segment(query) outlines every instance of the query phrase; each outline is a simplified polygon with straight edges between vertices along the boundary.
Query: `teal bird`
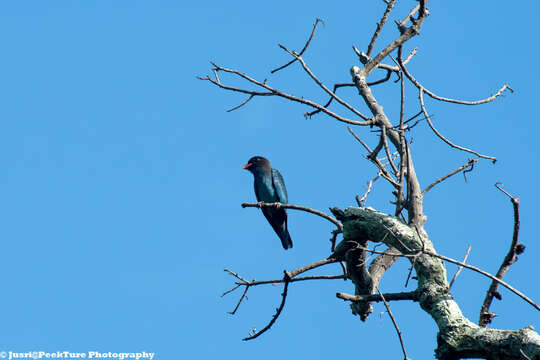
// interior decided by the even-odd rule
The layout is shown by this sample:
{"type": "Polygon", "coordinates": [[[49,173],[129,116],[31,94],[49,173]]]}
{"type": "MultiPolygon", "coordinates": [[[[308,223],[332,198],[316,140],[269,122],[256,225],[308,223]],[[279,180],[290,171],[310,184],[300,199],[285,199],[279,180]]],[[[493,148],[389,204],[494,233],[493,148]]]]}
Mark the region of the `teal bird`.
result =
{"type": "MultiPolygon", "coordinates": [[[[254,177],[254,188],[257,200],[260,202],[271,203],[279,202],[283,204],[288,204],[288,199],[285,184],[282,176],[277,169],[273,169],[270,163],[266,158],[259,156],[254,156],[242,168],[251,172],[254,177]]],[[[285,250],[292,248],[293,244],[287,226],[287,213],[284,208],[268,207],[263,207],[261,210],[268,221],[281,240],[282,245],[285,250]]]]}

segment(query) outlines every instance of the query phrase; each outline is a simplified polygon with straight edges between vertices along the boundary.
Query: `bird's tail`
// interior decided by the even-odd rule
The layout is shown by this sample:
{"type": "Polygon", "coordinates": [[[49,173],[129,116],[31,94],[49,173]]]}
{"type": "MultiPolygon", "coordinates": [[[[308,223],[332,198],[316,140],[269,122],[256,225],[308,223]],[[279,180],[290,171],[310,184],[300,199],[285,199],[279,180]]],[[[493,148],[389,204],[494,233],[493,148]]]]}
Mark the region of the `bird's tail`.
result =
{"type": "Polygon", "coordinates": [[[284,229],[281,233],[279,237],[280,237],[282,245],[285,250],[292,248],[293,246],[292,240],[289,233],[287,229],[284,229]]]}

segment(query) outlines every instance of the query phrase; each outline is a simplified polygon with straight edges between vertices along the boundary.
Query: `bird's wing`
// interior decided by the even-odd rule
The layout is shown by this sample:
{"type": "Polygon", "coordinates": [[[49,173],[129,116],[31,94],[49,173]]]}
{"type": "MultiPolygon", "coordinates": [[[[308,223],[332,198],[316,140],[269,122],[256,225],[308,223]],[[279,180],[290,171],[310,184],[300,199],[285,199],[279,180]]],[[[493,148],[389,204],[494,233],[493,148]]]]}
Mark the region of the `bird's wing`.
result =
{"type": "Polygon", "coordinates": [[[287,192],[283,178],[279,171],[276,169],[272,169],[272,179],[274,187],[280,203],[286,204],[288,203],[288,199],[287,192]]]}

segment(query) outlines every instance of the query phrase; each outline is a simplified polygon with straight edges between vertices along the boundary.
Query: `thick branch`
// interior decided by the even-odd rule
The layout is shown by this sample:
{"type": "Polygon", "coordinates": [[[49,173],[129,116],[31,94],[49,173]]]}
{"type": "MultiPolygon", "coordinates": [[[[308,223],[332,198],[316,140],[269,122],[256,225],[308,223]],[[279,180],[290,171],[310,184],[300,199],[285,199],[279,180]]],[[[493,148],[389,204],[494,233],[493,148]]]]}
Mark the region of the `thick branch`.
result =
{"type": "MultiPolygon", "coordinates": [[[[343,242],[352,242],[351,240],[365,238],[375,242],[383,242],[389,246],[393,246],[403,253],[405,257],[409,258],[415,269],[418,279],[418,287],[415,291],[418,295],[418,300],[422,308],[433,317],[439,329],[437,355],[438,359],[455,359],[467,357],[476,357],[494,359],[518,359],[522,356],[520,350],[524,351],[530,358],[540,357],[540,336],[529,328],[516,331],[506,331],[482,328],[476,325],[463,316],[457,304],[450,295],[446,275],[446,269],[441,259],[475,270],[492,279],[496,279],[504,286],[509,286],[493,276],[479,269],[436,253],[430,240],[425,234],[419,235],[415,228],[403,223],[397,218],[376,211],[370,208],[348,208],[341,212],[341,218],[344,228],[343,232],[344,238],[343,242]]],[[[528,301],[539,311],[540,307],[522,294],[518,292],[520,296],[528,301]]]]}

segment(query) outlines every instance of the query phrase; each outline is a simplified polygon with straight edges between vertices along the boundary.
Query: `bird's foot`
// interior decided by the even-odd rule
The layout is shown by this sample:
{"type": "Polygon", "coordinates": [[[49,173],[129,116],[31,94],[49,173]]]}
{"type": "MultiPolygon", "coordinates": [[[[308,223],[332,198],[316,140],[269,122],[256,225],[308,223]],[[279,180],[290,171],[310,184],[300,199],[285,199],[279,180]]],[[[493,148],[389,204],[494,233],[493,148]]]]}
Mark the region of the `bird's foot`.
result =
{"type": "Polygon", "coordinates": [[[261,201],[260,200],[257,204],[259,208],[262,208],[265,203],[266,202],[261,201]]]}

